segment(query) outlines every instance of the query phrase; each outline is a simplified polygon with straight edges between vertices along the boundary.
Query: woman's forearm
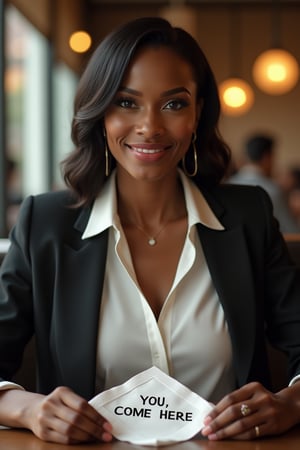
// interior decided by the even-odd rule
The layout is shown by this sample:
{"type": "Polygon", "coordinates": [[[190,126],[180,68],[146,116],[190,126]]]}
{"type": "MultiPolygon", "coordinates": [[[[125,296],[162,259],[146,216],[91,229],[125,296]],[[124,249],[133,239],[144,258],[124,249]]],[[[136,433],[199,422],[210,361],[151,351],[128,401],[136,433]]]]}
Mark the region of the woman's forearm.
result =
{"type": "Polygon", "coordinates": [[[8,389],[0,392],[0,425],[11,427],[26,428],[30,428],[30,411],[33,407],[36,401],[40,401],[43,396],[40,394],[29,392],[23,390],[17,389],[8,389]]]}

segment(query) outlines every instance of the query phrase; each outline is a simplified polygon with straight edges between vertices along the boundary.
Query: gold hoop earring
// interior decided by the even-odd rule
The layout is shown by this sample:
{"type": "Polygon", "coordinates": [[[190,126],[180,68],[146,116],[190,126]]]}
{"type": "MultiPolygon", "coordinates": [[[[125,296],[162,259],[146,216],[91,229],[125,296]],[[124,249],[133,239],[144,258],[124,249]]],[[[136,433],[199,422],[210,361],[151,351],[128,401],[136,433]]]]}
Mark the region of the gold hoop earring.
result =
{"type": "Polygon", "coordinates": [[[194,158],[194,168],[193,172],[188,172],[187,168],[186,167],[185,159],[186,153],[182,159],[182,163],[183,169],[185,174],[190,177],[194,177],[197,173],[198,169],[198,162],[197,155],[196,142],[197,136],[195,132],[192,139],[193,154],[194,158]]]}
{"type": "Polygon", "coordinates": [[[103,133],[105,148],[105,175],[107,178],[110,174],[110,169],[109,152],[106,137],[106,133],[104,128],[103,133]]]}
{"type": "Polygon", "coordinates": [[[105,174],[107,178],[110,174],[110,169],[109,158],[109,154],[107,144],[105,140],[105,174]]]}

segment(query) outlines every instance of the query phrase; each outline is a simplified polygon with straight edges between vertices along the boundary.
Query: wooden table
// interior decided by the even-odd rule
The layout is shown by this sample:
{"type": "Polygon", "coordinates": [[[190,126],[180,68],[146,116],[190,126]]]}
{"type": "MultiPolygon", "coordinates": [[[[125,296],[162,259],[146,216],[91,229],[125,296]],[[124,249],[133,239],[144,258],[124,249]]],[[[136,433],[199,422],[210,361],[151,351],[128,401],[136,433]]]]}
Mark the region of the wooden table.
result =
{"type": "MultiPolygon", "coordinates": [[[[300,450],[300,426],[285,434],[280,436],[250,441],[223,441],[215,442],[204,440],[193,440],[179,443],[175,445],[171,445],[160,448],[167,450],[300,450]]],[[[120,442],[116,441],[109,444],[94,443],[90,444],[74,445],[67,446],[43,442],[34,436],[31,432],[22,430],[0,430],[0,450],[76,450],[140,450],[150,450],[158,447],[149,447],[129,444],[124,442],[120,442]]]]}

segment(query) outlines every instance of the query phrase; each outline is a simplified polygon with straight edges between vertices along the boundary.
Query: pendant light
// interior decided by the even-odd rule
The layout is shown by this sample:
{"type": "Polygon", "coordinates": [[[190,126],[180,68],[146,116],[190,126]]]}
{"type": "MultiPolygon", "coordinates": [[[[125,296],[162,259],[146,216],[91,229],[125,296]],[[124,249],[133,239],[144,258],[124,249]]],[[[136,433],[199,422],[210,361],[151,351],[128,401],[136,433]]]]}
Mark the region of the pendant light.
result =
{"type": "Polygon", "coordinates": [[[281,95],[287,93],[295,87],[299,78],[299,66],[297,60],[292,54],[280,47],[280,7],[279,0],[273,0],[272,15],[272,47],[259,55],[256,59],[254,63],[252,72],[255,83],[265,93],[273,95],[281,95]]]}
{"type": "Polygon", "coordinates": [[[83,53],[89,50],[90,46],[91,46],[92,40],[90,34],[83,30],[79,30],[73,33],[72,33],[69,39],[69,45],[72,50],[77,53],[83,53]]]}
{"type": "Polygon", "coordinates": [[[219,92],[221,103],[222,110],[224,114],[234,116],[242,115],[249,111],[252,106],[254,102],[254,95],[252,89],[248,83],[240,78],[232,77],[223,81],[219,86],[219,92]]]}
{"type": "Polygon", "coordinates": [[[219,85],[219,93],[222,111],[225,115],[236,116],[242,115],[250,110],[254,102],[254,96],[253,91],[250,85],[238,75],[238,66],[241,60],[240,49],[240,16],[239,18],[237,8],[232,6],[230,17],[230,58],[231,76],[223,81],[219,85]]]}

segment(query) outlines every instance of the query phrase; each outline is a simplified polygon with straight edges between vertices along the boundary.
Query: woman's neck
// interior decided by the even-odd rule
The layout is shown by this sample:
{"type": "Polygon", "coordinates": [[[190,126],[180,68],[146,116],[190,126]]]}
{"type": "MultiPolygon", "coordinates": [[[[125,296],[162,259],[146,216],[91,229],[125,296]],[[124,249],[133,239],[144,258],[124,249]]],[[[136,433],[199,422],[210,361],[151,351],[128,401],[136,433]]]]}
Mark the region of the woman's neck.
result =
{"type": "Polygon", "coordinates": [[[184,195],[182,185],[178,176],[166,180],[158,181],[140,181],[133,179],[125,181],[117,177],[118,211],[122,225],[136,225],[145,226],[148,228],[156,228],[164,224],[186,216],[186,209],[184,195]]]}

